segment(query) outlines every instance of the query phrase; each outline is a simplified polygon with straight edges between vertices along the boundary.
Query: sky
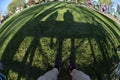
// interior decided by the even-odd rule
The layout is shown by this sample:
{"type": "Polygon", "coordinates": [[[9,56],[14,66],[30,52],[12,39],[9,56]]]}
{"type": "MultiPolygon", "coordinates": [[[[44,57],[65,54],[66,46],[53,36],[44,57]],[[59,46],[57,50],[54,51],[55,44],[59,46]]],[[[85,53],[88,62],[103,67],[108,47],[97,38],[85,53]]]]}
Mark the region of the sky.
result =
{"type": "MultiPolygon", "coordinates": [[[[4,15],[7,14],[7,7],[10,2],[12,2],[12,0],[0,0],[0,14],[4,15]]],[[[28,0],[25,1],[27,2],[28,0]]]]}
{"type": "MultiPolygon", "coordinates": [[[[7,12],[7,8],[8,4],[13,0],[0,0],[0,14],[5,15],[7,12]]],[[[117,3],[120,4],[120,0],[112,0],[113,7],[116,9],[117,5],[117,3]]]]}
{"type": "Polygon", "coordinates": [[[13,0],[0,0],[0,14],[2,14],[2,15],[7,13],[7,8],[8,4],[13,0]]]}
{"type": "Polygon", "coordinates": [[[117,7],[117,3],[118,4],[120,5],[120,0],[112,0],[112,4],[116,11],[117,7]]]}

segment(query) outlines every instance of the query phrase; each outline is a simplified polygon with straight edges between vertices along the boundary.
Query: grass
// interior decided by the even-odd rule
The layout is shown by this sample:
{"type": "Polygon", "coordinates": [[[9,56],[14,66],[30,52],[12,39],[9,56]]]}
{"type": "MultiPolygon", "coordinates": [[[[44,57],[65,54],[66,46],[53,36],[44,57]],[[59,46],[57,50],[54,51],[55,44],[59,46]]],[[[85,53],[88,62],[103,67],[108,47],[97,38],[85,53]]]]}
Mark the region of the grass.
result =
{"type": "Polygon", "coordinates": [[[120,25],[104,15],[101,14],[89,8],[85,8],[80,6],[76,6],[75,4],[69,3],[53,2],[55,3],[49,3],[41,5],[34,6],[14,15],[11,17],[0,26],[0,58],[2,62],[6,67],[6,73],[8,77],[8,80],[36,80],[39,76],[43,74],[47,71],[53,68],[56,57],[56,55],[62,56],[62,62],[63,66],[62,67],[63,69],[60,74],[58,79],[61,80],[69,80],[71,79],[70,75],[66,74],[68,73],[67,69],[69,64],[69,59],[71,54],[75,54],[76,63],[78,69],[83,71],[91,77],[91,80],[103,80],[105,76],[110,74],[112,69],[114,68],[113,62],[116,63],[119,61],[119,54],[117,54],[115,50],[116,48],[120,43],[120,25]]]}

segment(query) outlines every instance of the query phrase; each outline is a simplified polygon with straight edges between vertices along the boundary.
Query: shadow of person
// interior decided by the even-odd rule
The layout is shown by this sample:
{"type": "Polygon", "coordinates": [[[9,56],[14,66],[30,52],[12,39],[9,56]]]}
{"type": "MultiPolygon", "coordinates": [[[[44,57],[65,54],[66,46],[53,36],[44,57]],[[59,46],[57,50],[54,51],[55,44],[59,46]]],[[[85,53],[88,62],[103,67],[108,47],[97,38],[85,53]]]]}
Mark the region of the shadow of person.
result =
{"type": "Polygon", "coordinates": [[[71,49],[70,60],[69,59],[70,63],[70,68],[73,67],[71,68],[76,68],[76,65],[75,60],[76,62],[75,57],[75,39],[73,38],[71,38],[71,49]]]}
{"type": "Polygon", "coordinates": [[[58,12],[57,11],[53,13],[46,19],[46,22],[50,23],[48,24],[55,22],[58,15],[58,12]]]}
{"type": "Polygon", "coordinates": [[[62,59],[62,51],[63,43],[63,39],[59,39],[58,42],[58,47],[56,56],[55,63],[55,67],[61,67],[62,61],[61,63],[62,59]]]}
{"type": "MultiPolygon", "coordinates": [[[[62,37],[58,38],[59,40],[58,41],[59,41],[59,48],[58,48],[58,54],[56,55],[56,61],[55,62],[56,65],[59,62],[60,63],[60,61],[62,60],[62,45],[63,45],[63,40],[62,37]]],[[[64,13],[64,23],[70,23],[75,21],[73,21],[73,16],[72,13],[68,10],[64,13]],[[69,20],[69,21],[68,20],[69,20]]],[[[49,20],[49,18],[51,18],[52,17],[54,20],[56,16],[54,16],[53,15],[51,17],[49,17],[47,20],[49,20]]],[[[74,52],[73,49],[71,50],[72,51],[71,54],[74,54],[74,52]]],[[[74,44],[73,40],[72,40],[72,44],[74,44]]],[[[72,46],[74,46],[72,45],[72,46]]],[[[72,55],[72,56],[74,56],[72,55]]],[[[56,13],[56,12],[55,12],[56,13]]],[[[51,19],[50,19],[51,20],[51,19]]],[[[69,27],[69,26],[68,27],[69,27]]],[[[67,28],[68,29],[68,28],[67,28]]]]}
{"type": "Polygon", "coordinates": [[[73,20],[73,15],[68,9],[64,14],[63,18],[64,16],[64,22],[71,23],[75,22],[73,20]]]}

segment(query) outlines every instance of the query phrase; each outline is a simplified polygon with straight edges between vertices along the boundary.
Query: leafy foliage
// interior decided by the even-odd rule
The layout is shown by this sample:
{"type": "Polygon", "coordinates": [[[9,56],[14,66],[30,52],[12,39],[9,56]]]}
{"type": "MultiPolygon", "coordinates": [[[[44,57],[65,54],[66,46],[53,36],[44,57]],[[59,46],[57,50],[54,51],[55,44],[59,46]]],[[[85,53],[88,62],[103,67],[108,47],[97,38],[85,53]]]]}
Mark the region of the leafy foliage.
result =
{"type": "Polygon", "coordinates": [[[28,0],[28,4],[30,5],[34,5],[35,4],[35,0],[28,0]]]}
{"type": "Polygon", "coordinates": [[[35,0],[35,3],[38,3],[42,0],[35,0]]]}
{"type": "Polygon", "coordinates": [[[98,0],[102,3],[100,4],[105,4],[110,5],[112,1],[113,0],[98,0]]]}
{"type": "Polygon", "coordinates": [[[8,9],[11,14],[15,13],[16,8],[20,7],[24,7],[26,4],[25,5],[25,0],[12,0],[12,2],[8,5],[8,9]]]}

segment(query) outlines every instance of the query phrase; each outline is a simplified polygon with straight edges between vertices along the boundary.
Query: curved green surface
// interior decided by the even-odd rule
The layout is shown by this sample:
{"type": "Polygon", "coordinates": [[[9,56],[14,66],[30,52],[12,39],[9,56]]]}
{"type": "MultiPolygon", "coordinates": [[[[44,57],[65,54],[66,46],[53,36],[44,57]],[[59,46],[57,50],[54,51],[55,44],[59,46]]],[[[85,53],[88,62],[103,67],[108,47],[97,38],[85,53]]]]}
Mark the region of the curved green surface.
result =
{"type": "MultiPolygon", "coordinates": [[[[115,22],[107,17],[89,8],[81,7],[71,3],[64,3],[57,2],[53,3],[48,3],[43,5],[39,5],[31,7],[21,12],[16,14],[11,17],[0,26],[0,54],[1,60],[6,67],[6,70],[9,80],[36,80],[38,76],[42,75],[46,71],[51,69],[54,65],[56,55],[62,56],[63,68],[64,69],[66,69],[69,64],[69,59],[71,53],[73,57],[75,53],[75,55],[76,63],[79,70],[81,70],[90,75],[91,79],[94,80],[103,80],[106,74],[109,74],[114,66],[113,66],[112,62],[116,63],[119,59],[119,55],[115,52],[115,48],[120,44],[120,25],[115,22]]],[[[59,75],[59,80],[71,80],[68,78],[71,78],[67,74],[67,70],[61,72],[63,76],[59,75]]]]}

